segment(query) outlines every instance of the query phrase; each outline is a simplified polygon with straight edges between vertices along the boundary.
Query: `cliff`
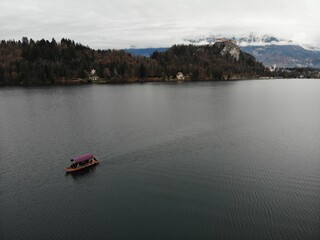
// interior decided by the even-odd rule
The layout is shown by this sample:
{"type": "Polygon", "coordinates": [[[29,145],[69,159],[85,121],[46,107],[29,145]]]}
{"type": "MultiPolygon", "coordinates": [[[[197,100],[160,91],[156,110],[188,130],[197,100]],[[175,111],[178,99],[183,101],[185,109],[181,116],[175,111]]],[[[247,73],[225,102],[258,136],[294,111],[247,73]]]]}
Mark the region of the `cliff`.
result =
{"type": "Polygon", "coordinates": [[[224,42],[219,42],[215,43],[215,47],[219,49],[221,55],[224,56],[228,55],[229,54],[234,60],[239,61],[240,57],[241,50],[240,49],[237,45],[231,42],[226,41],[224,42]]]}

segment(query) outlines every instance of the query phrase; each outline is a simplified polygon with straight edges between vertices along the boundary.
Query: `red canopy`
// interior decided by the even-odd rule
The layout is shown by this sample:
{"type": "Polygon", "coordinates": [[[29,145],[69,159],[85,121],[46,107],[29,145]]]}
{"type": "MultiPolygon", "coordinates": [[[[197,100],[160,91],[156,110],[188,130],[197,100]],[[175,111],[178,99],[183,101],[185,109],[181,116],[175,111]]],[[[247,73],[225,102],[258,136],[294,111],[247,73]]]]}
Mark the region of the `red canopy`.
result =
{"type": "Polygon", "coordinates": [[[80,163],[84,161],[89,160],[95,157],[94,156],[93,154],[86,154],[79,156],[72,159],[70,160],[73,161],[76,163],[80,163]]]}

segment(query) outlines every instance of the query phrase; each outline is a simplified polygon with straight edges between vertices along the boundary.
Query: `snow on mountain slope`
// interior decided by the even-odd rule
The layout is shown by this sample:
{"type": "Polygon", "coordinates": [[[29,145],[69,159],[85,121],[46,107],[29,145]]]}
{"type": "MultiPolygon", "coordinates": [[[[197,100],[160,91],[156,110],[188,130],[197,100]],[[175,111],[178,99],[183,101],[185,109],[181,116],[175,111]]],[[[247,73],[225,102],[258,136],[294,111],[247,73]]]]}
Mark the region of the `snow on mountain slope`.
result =
{"type": "Polygon", "coordinates": [[[275,37],[271,35],[259,35],[251,33],[250,34],[238,36],[211,35],[206,37],[204,36],[190,37],[183,40],[188,44],[194,44],[199,45],[208,44],[212,44],[222,39],[230,39],[235,41],[242,50],[251,54],[256,57],[257,60],[261,62],[266,66],[273,65],[275,64],[280,67],[307,67],[320,68],[320,49],[316,47],[303,45],[293,41],[275,37]]]}
{"type": "Polygon", "coordinates": [[[265,34],[266,35],[257,35],[253,33],[249,33],[251,34],[235,36],[231,35],[223,35],[219,34],[217,35],[203,36],[198,36],[186,38],[183,40],[187,43],[195,44],[199,45],[204,44],[210,44],[214,43],[219,39],[223,38],[224,39],[230,39],[235,40],[240,47],[243,46],[256,46],[277,45],[298,45],[298,43],[294,43],[293,41],[275,37],[274,36],[265,34]]]}

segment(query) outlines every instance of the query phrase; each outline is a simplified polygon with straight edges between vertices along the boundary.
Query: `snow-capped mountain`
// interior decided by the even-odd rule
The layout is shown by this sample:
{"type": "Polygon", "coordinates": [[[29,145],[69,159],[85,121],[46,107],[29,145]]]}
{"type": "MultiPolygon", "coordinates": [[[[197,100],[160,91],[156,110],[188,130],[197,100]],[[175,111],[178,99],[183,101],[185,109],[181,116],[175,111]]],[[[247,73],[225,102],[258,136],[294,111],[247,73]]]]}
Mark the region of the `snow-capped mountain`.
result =
{"type": "Polygon", "coordinates": [[[185,38],[183,42],[188,43],[199,45],[206,44],[212,44],[216,42],[217,40],[222,39],[228,39],[235,40],[240,47],[243,46],[256,46],[277,45],[298,45],[298,43],[294,43],[293,41],[275,37],[271,35],[258,35],[251,33],[247,35],[234,36],[232,35],[212,35],[205,37],[207,36],[200,36],[185,38]]]}
{"type": "Polygon", "coordinates": [[[261,62],[266,66],[274,65],[275,64],[279,67],[307,67],[320,68],[320,49],[316,47],[303,45],[293,41],[276,37],[272,35],[258,35],[251,33],[247,35],[237,36],[211,35],[209,36],[201,36],[185,38],[184,41],[187,44],[194,44],[199,45],[208,44],[212,44],[222,39],[229,39],[234,40],[241,49],[242,50],[251,54],[256,57],[257,60],[261,62]]]}
{"type": "MultiPolygon", "coordinates": [[[[238,36],[214,35],[204,36],[204,35],[185,38],[182,42],[185,44],[202,45],[213,44],[224,39],[234,40],[241,50],[251,54],[256,57],[257,60],[261,62],[266,66],[272,66],[275,64],[279,67],[305,67],[320,68],[320,49],[316,47],[310,46],[302,45],[294,41],[276,37],[272,35],[259,35],[251,33],[250,34],[238,36]]],[[[150,56],[154,51],[165,51],[167,48],[149,48],[145,49],[126,49],[126,51],[136,55],[150,56]]]]}
{"type": "Polygon", "coordinates": [[[295,43],[292,41],[274,37],[275,36],[267,35],[258,36],[251,34],[249,36],[245,37],[241,37],[237,39],[238,45],[243,47],[248,46],[259,46],[276,45],[280,46],[287,45],[297,45],[297,43],[295,43]]]}

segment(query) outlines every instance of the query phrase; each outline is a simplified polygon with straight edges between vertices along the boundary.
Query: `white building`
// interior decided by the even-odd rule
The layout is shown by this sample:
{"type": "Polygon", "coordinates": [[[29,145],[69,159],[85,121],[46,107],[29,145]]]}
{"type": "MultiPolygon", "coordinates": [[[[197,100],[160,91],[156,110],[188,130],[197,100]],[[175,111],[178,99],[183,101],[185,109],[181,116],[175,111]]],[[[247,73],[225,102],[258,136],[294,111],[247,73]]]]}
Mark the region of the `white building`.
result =
{"type": "Polygon", "coordinates": [[[178,72],[176,75],[177,80],[185,80],[185,77],[182,72],[178,72]]]}
{"type": "Polygon", "coordinates": [[[99,78],[97,74],[95,69],[92,69],[90,72],[89,76],[89,80],[93,81],[97,81],[99,78]]]}

